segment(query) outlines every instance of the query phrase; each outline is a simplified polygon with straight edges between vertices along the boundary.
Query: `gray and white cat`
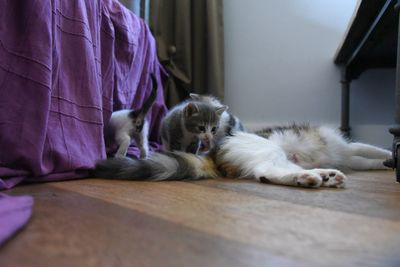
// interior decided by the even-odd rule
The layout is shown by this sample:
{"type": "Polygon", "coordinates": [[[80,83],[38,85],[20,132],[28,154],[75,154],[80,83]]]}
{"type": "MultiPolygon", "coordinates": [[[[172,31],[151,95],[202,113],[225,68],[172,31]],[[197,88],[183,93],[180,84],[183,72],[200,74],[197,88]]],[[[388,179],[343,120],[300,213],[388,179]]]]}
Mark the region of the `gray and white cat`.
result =
{"type": "Polygon", "coordinates": [[[261,182],[285,185],[316,188],[321,187],[344,187],[347,179],[341,171],[354,170],[387,169],[382,162],[392,156],[390,151],[366,144],[349,142],[338,132],[332,128],[291,125],[293,126],[287,127],[268,128],[257,133],[236,132],[233,136],[227,136],[212,152],[202,156],[182,152],[164,153],[156,153],[146,160],[132,160],[127,158],[113,159],[98,162],[95,171],[97,177],[116,179],[147,180],[173,180],[211,178],[223,176],[235,178],[251,178],[261,182]]]}
{"type": "Polygon", "coordinates": [[[135,140],[136,146],[140,149],[140,158],[147,158],[149,149],[148,146],[148,133],[149,129],[148,122],[146,118],[146,114],[156,99],[157,93],[157,81],[153,74],[151,74],[152,86],[152,90],[149,96],[141,108],[136,110],[130,109],[126,109],[113,112],[110,120],[105,129],[107,138],[113,140],[109,143],[117,144],[118,149],[114,156],[117,157],[125,157],[133,138],[135,140]]]}
{"type": "MultiPolygon", "coordinates": [[[[243,126],[238,117],[235,116],[226,110],[221,114],[220,121],[220,126],[217,131],[217,132],[214,137],[215,142],[219,142],[221,140],[226,136],[228,136],[232,135],[237,131],[245,131],[244,127],[243,126]]],[[[224,105],[216,98],[212,96],[208,95],[202,95],[191,93],[190,96],[193,100],[198,101],[207,102],[211,104],[216,107],[223,107],[224,105]]]]}
{"type": "Polygon", "coordinates": [[[220,125],[221,116],[227,108],[225,105],[216,106],[206,101],[186,100],[171,109],[163,120],[161,127],[161,137],[164,151],[184,151],[190,153],[197,154],[201,152],[206,152],[210,150],[214,143],[214,136],[217,132],[220,125]]]}

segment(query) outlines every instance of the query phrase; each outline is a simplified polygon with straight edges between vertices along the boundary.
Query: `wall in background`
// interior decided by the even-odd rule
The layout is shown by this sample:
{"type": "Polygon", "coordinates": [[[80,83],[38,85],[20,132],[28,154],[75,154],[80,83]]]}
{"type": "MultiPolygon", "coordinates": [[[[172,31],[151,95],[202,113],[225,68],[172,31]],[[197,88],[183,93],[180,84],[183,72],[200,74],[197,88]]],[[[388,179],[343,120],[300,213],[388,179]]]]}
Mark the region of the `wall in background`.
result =
{"type": "MultiPolygon", "coordinates": [[[[225,0],[224,5],[225,29],[225,102],[233,113],[239,116],[249,128],[256,128],[265,125],[307,121],[316,124],[326,124],[338,127],[340,120],[340,71],[333,63],[334,54],[342,39],[356,4],[356,0],[299,0],[293,1],[271,0],[225,0]]],[[[351,92],[351,124],[354,139],[386,147],[391,145],[392,137],[387,130],[388,126],[393,123],[395,74],[393,70],[374,70],[365,72],[358,80],[353,82],[351,92]]]]}

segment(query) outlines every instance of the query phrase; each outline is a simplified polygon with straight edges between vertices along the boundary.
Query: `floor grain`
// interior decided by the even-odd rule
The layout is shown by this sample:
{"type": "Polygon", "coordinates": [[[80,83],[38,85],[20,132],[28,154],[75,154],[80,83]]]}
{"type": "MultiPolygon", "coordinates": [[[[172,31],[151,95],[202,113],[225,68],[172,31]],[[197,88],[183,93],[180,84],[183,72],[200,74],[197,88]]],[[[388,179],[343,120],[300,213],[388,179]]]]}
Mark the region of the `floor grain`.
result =
{"type": "Polygon", "coordinates": [[[346,189],[320,189],[316,190],[261,184],[252,181],[219,179],[190,182],[139,182],[93,179],[21,186],[7,192],[12,195],[29,194],[35,197],[34,214],[30,222],[23,230],[0,249],[0,266],[246,266],[400,266],[400,185],[396,183],[392,171],[354,172],[346,189]]]}

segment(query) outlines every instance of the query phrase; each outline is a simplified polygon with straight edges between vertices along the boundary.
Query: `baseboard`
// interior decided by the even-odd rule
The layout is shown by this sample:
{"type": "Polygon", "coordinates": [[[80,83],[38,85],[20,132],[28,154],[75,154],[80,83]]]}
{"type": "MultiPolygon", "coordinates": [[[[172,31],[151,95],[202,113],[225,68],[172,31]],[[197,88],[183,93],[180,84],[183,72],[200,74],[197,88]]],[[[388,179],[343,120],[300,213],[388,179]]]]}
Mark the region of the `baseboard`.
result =
{"type": "MultiPolygon", "coordinates": [[[[351,134],[352,140],[378,146],[384,148],[391,149],[393,137],[388,130],[391,125],[383,125],[370,124],[366,125],[351,125],[351,134]]],[[[261,129],[267,127],[283,125],[287,125],[289,123],[275,122],[277,123],[270,122],[266,123],[264,122],[248,122],[244,121],[243,124],[249,131],[253,131],[261,129]]],[[[339,126],[335,124],[323,124],[334,128],[338,128],[339,126]]]]}

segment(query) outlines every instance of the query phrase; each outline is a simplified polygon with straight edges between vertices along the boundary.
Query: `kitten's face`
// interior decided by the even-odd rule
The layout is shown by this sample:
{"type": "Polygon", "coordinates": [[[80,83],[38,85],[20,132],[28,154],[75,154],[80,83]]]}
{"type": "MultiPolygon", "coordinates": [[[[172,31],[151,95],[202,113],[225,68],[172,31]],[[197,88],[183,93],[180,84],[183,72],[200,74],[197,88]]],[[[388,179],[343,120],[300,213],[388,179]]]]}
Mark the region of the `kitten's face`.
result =
{"type": "Polygon", "coordinates": [[[208,103],[195,102],[191,102],[184,108],[185,120],[185,126],[188,131],[197,137],[200,141],[201,145],[200,150],[204,152],[208,151],[212,148],[213,144],[213,139],[218,129],[220,121],[220,116],[227,108],[226,106],[217,108],[213,106],[208,103]]]}

